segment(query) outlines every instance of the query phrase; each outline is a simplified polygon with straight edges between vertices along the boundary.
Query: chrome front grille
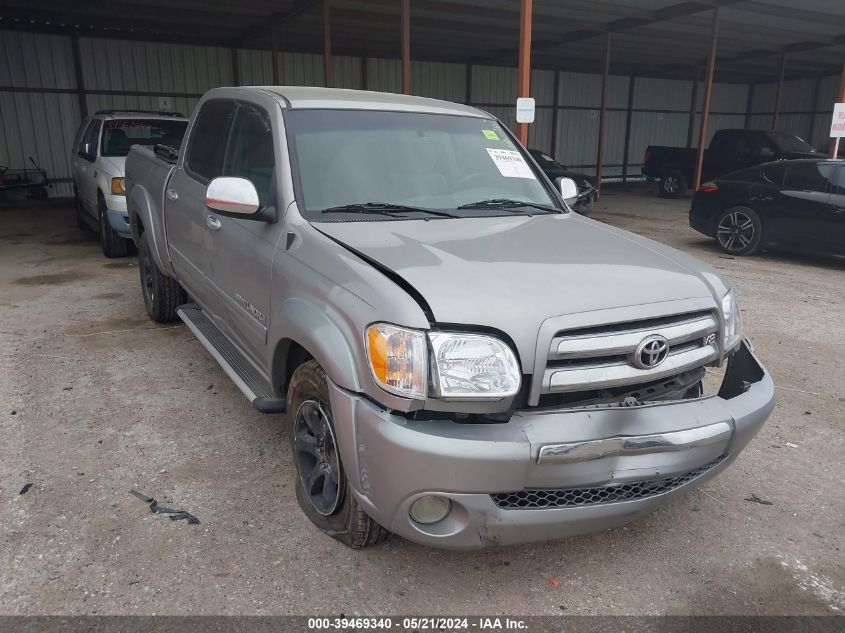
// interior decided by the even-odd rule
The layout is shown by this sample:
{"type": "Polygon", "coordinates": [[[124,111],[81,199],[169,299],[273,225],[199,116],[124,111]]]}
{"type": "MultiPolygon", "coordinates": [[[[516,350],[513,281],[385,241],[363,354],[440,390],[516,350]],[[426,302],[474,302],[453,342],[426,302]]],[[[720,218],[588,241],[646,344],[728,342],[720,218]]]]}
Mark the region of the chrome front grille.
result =
{"type": "Polygon", "coordinates": [[[652,381],[675,375],[710,363],[719,358],[718,321],[712,312],[705,311],[671,317],[559,332],[552,338],[540,393],[547,394],[573,392],[609,388],[652,381]],[[663,338],[669,347],[664,359],[654,367],[643,367],[637,364],[635,357],[639,346],[645,339],[656,336],[663,338]]]}

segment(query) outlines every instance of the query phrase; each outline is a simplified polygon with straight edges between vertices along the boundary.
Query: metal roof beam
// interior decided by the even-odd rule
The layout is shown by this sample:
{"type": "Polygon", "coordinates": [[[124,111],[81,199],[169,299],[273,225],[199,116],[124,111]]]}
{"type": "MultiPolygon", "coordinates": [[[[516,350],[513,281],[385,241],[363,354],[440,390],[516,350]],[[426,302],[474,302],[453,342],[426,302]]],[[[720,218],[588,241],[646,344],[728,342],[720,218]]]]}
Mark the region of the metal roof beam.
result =
{"type": "Polygon", "coordinates": [[[322,0],[294,0],[293,7],[289,11],[281,12],[277,12],[265,17],[259,19],[248,30],[237,37],[222,43],[226,46],[241,46],[245,41],[254,37],[268,33],[275,29],[285,26],[301,15],[318,6],[321,5],[322,0]]]}

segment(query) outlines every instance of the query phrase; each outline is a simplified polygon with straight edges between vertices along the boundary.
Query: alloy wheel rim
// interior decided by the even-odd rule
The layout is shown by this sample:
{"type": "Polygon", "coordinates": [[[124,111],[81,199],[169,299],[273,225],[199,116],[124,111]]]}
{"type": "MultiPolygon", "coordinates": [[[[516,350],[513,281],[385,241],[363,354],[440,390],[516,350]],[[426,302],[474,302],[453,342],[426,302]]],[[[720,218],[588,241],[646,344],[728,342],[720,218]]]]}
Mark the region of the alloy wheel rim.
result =
{"type": "Polygon", "coordinates": [[[675,193],[678,187],[677,178],[669,176],[664,181],[664,189],[669,193],[675,193]]]}
{"type": "Polygon", "coordinates": [[[151,264],[148,253],[144,253],[143,257],[141,257],[140,265],[141,271],[141,278],[145,302],[150,306],[152,305],[154,298],[154,289],[153,276],[151,264]]]}
{"type": "Polygon", "coordinates": [[[307,497],[316,511],[323,516],[329,516],[337,509],[341,496],[339,457],[329,414],[320,402],[308,400],[301,404],[297,411],[294,426],[294,455],[297,470],[307,497]]]}
{"type": "Polygon", "coordinates": [[[755,235],[755,230],[753,221],[747,214],[741,211],[732,211],[724,216],[719,223],[717,230],[718,241],[724,248],[730,251],[738,251],[743,249],[752,243],[755,235]]]}

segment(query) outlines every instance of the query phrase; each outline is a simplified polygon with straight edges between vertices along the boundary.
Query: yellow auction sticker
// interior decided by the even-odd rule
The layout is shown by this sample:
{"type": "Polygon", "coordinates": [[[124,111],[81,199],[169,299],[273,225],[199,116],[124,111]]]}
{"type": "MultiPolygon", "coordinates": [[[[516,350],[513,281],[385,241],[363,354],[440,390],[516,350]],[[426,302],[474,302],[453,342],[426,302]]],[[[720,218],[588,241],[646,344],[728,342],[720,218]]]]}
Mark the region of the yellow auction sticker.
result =
{"type": "Polygon", "coordinates": [[[497,133],[493,130],[483,129],[482,132],[486,139],[496,141],[500,140],[500,139],[497,133]]]}

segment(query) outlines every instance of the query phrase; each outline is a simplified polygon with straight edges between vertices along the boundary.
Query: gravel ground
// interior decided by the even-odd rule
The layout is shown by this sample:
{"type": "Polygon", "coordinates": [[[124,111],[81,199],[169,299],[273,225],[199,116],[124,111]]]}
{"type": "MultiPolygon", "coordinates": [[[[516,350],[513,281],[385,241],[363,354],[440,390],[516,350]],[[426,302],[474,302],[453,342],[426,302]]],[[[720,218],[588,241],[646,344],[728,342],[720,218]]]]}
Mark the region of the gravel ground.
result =
{"type": "Polygon", "coordinates": [[[732,467],[700,489],[670,501],[653,515],[620,529],[556,542],[467,553],[436,551],[395,538],[385,546],[354,552],[317,532],[298,509],[282,417],[257,414],[184,326],[159,327],[147,320],[140,295],[136,259],[106,260],[92,235],[79,232],[67,202],[0,207],[0,599],[1,614],[591,614],[824,614],[845,612],[845,499],[842,470],[845,399],[845,309],[843,264],[778,255],[730,259],[685,224],[688,201],[662,201],[645,185],[628,191],[609,189],[594,211],[596,218],[678,247],[716,265],[734,283],[743,312],[744,326],[777,384],[778,406],[766,426],[732,467]],[[202,524],[171,521],[128,493],[133,488],[158,499],[161,504],[193,512],[202,524]],[[753,493],[772,505],[746,502],[753,493]]]}

